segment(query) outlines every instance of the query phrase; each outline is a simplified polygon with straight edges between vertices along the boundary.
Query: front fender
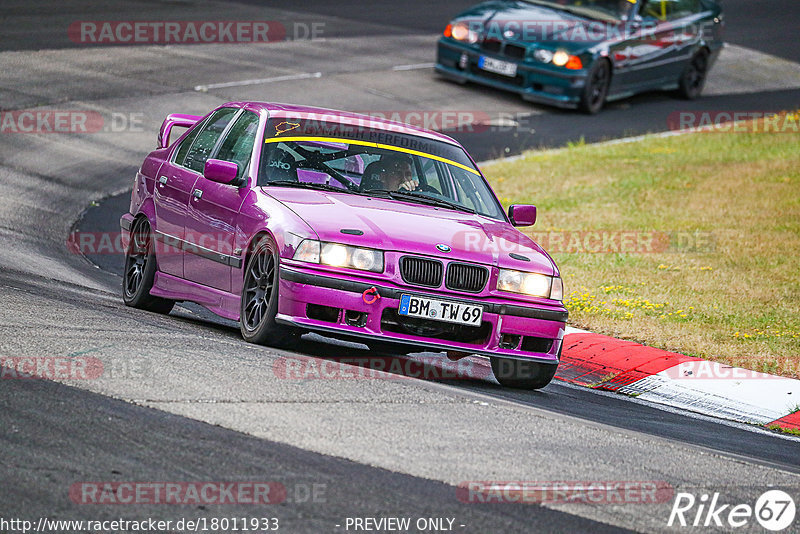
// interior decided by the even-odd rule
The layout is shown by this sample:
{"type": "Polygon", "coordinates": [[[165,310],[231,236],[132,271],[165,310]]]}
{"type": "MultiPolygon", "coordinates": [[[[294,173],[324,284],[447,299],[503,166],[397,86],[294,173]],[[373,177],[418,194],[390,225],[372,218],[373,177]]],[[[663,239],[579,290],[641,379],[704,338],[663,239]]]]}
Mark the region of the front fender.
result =
{"type": "Polygon", "coordinates": [[[241,257],[241,269],[232,269],[232,292],[240,295],[243,283],[243,275],[250,252],[261,237],[265,235],[269,236],[276,243],[280,258],[292,258],[299,244],[305,239],[318,239],[318,236],[311,226],[282,203],[268,195],[254,189],[248,194],[243,203],[234,241],[234,255],[241,257]]]}

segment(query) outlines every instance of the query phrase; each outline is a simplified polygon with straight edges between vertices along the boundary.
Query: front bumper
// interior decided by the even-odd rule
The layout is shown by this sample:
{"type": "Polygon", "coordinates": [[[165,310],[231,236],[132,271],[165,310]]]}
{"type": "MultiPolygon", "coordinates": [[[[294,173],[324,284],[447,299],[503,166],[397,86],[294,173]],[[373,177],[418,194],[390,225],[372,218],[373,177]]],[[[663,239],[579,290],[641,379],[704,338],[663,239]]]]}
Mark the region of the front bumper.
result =
{"type": "Polygon", "coordinates": [[[565,72],[555,71],[545,67],[537,67],[520,60],[515,61],[506,57],[477,50],[471,47],[442,39],[438,43],[435,70],[446,78],[459,82],[469,81],[520,94],[525,100],[547,104],[563,108],[576,108],[585,85],[587,69],[565,72]],[[479,58],[483,55],[517,64],[517,76],[513,78],[493,74],[478,67],[479,58]],[[461,57],[466,56],[466,64],[461,57]]]}
{"type": "Polygon", "coordinates": [[[369,282],[328,276],[293,266],[280,268],[279,307],[276,322],[343,337],[355,338],[365,342],[373,341],[390,342],[412,346],[415,350],[454,351],[557,364],[566,324],[567,312],[563,307],[546,308],[511,304],[495,299],[471,299],[423,289],[394,287],[390,284],[377,285],[369,282]],[[484,309],[481,327],[441,327],[453,330],[444,334],[420,335],[413,322],[396,314],[401,294],[411,294],[446,300],[482,305],[484,309]],[[373,288],[380,297],[369,303],[375,296],[365,297],[364,292],[373,288]]]}

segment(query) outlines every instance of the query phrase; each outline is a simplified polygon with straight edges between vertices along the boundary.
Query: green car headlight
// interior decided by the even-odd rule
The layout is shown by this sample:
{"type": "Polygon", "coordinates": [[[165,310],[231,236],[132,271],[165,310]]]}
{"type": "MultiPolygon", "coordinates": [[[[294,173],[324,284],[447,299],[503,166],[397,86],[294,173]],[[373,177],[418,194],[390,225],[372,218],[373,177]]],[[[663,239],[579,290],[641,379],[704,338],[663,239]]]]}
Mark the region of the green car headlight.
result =
{"type": "Polygon", "coordinates": [[[352,246],[329,242],[322,242],[315,240],[306,239],[300,245],[295,252],[293,259],[306,262],[323,264],[335,267],[340,267],[375,272],[384,272],[384,259],[383,252],[378,250],[352,246]]]}
{"type": "Polygon", "coordinates": [[[471,44],[475,44],[479,39],[478,33],[472,29],[468,23],[462,21],[450,26],[446,29],[445,36],[449,32],[453,39],[471,44]]]}
{"type": "Polygon", "coordinates": [[[500,269],[497,285],[497,290],[523,294],[538,297],[551,299],[560,301],[563,300],[563,284],[560,277],[553,277],[536,273],[529,273],[520,271],[504,269],[500,269]]]}

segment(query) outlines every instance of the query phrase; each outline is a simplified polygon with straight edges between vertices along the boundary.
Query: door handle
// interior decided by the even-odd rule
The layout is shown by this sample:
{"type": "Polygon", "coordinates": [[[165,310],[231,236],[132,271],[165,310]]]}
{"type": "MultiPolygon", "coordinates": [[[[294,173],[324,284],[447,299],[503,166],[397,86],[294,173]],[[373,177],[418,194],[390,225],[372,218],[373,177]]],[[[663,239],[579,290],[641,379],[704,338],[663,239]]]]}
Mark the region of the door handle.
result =
{"type": "Polygon", "coordinates": [[[164,185],[166,185],[168,181],[168,177],[163,175],[159,177],[159,183],[160,181],[159,187],[164,187],[164,185]]]}
{"type": "Polygon", "coordinates": [[[201,199],[203,191],[199,189],[194,189],[193,194],[194,199],[197,200],[201,199]]]}

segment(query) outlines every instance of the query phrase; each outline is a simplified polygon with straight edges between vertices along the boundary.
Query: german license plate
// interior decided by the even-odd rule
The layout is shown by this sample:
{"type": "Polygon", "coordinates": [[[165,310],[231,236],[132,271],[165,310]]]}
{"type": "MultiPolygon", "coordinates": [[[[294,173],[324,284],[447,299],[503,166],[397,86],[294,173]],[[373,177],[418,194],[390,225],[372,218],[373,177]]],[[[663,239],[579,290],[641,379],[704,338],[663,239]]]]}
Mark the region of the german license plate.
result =
{"type": "Polygon", "coordinates": [[[498,74],[510,77],[514,77],[517,73],[517,64],[496,59],[484,56],[479,57],[478,65],[481,69],[498,74]]]}
{"type": "Polygon", "coordinates": [[[483,307],[479,305],[474,305],[405,294],[401,296],[398,314],[401,315],[472,326],[480,326],[482,318],[483,307]]]}

